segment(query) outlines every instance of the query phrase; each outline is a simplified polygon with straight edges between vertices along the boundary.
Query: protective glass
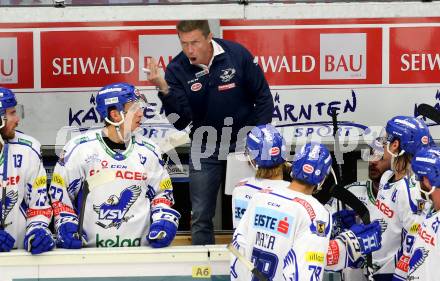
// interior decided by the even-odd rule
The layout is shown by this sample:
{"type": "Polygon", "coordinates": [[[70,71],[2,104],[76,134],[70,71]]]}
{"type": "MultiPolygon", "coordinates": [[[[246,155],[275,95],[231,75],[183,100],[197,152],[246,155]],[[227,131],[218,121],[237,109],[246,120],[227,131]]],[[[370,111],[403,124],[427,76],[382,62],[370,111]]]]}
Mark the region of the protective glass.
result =
{"type": "Polygon", "coordinates": [[[383,136],[375,139],[371,144],[369,149],[366,149],[362,150],[362,159],[365,161],[370,162],[382,160],[384,156],[384,149],[387,144],[386,138],[387,137],[383,136]]]}

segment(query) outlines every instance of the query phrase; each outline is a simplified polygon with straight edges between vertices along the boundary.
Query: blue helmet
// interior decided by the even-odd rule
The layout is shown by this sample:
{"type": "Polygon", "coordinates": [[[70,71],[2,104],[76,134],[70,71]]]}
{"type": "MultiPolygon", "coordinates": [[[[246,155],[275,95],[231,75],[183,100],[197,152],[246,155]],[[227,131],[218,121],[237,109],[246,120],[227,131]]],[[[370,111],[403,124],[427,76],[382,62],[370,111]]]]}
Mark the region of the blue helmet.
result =
{"type": "Polygon", "coordinates": [[[409,154],[414,155],[420,148],[429,146],[432,142],[432,138],[430,135],[429,130],[426,124],[420,119],[412,117],[406,116],[395,116],[387,122],[386,128],[387,136],[387,141],[391,142],[397,139],[400,141],[400,148],[409,154]]]}
{"type": "Polygon", "coordinates": [[[427,177],[432,186],[440,187],[440,148],[434,146],[432,147],[423,148],[416,153],[411,161],[411,167],[415,174],[417,180],[421,181],[423,176],[427,177]]]}
{"type": "Polygon", "coordinates": [[[270,124],[261,125],[254,127],[248,135],[246,140],[246,144],[247,150],[250,156],[255,162],[259,167],[265,168],[269,168],[277,166],[284,163],[286,160],[286,149],[285,142],[282,136],[275,127],[270,124]]]}
{"type": "Polygon", "coordinates": [[[0,87],[0,116],[4,116],[7,108],[15,107],[17,105],[17,101],[16,100],[15,95],[11,90],[6,88],[0,87]]]}
{"type": "Polygon", "coordinates": [[[295,155],[292,167],[292,176],[296,179],[302,180],[312,185],[317,185],[321,183],[330,172],[332,164],[332,159],[329,151],[324,145],[317,143],[308,143],[302,147],[300,152],[295,155]]]}
{"type": "Polygon", "coordinates": [[[114,83],[105,86],[99,90],[96,99],[96,109],[100,115],[102,119],[110,120],[108,119],[109,108],[115,107],[119,112],[124,111],[124,105],[129,102],[138,100],[138,95],[134,86],[130,84],[126,83],[114,83]]]}

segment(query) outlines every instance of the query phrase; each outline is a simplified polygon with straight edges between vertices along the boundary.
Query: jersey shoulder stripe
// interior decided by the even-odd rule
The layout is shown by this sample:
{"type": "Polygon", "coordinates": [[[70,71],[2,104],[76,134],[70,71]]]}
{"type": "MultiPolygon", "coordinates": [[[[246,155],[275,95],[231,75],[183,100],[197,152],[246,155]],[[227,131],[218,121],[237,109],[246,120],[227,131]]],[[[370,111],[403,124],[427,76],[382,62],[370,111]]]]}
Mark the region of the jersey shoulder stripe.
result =
{"type": "Polygon", "coordinates": [[[417,206],[418,205],[414,203],[412,198],[410,189],[411,187],[411,182],[410,178],[406,177],[404,177],[404,184],[406,191],[407,197],[408,195],[408,200],[410,205],[411,211],[415,214],[419,212],[419,210],[417,206]]]}
{"type": "Polygon", "coordinates": [[[12,140],[8,141],[9,144],[20,145],[28,147],[36,154],[38,158],[42,159],[41,152],[41,145],[39,141],[32,137],[23,133],[20,131],[16,131],[15,137],[12,140]]]}
{"type": "Polygon", "coordinates": [[[64,155],[59,157],[63,159],[63,164],[67,163],[69,159],[73,154],[77,148],[86,143],[93,142],[98,140],[96,134],[98,133],[95,131],[91,131],[93,132],[88,132],[85,134],[80,135],[72,139],[68,142],[66,144],[63,149],[64,151],[64,155]]]}
{"type": "Polygon", "coordinates": [[[142,147],[144,147],[146,148],[155,155],[160,163],[163,164],[162,158],[161,154],[162,154],[160,149],[158,145],[152,141],[140,136],[136,136],[134,139],[134,143],[142,147]]]}

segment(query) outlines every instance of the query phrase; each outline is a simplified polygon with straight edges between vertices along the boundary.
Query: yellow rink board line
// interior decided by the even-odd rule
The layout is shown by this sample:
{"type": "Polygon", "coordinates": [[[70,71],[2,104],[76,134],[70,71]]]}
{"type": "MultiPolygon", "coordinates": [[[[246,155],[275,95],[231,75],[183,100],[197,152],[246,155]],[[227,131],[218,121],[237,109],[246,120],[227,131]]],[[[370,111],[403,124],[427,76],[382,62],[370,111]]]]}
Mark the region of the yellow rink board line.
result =
{"type": "MultiPolygon", "coordinates": [[[[177,235],[173,241],[171,245],[174,246],[186,246],[191,245],[191,236],[189,235],[177,235]]],[[[216,244],[227,244],[231,243],[232,238],[232,234],[216,234],[215,237],[216,244]]]]}

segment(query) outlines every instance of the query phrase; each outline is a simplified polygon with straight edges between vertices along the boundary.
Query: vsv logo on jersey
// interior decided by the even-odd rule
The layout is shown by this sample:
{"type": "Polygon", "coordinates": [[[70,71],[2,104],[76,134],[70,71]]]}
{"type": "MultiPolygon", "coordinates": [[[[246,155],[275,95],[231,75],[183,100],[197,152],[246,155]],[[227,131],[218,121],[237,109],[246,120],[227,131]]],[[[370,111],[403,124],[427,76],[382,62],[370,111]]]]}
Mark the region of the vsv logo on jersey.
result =
{"type": "Polygon", "coordinates": [[[385,215],[390,218],[392,218],[394,214],[394,211],[389,208],[386,204],[378,199],[377,199],[375,203],[376,207],[385,215]]]}
{"type": "Polygon", "coordinates": [[[100,205],[93,205],[94,210],[98,215],[99,220],[95,223],[105,229],[113,227],[119,228],[123,222],[126,222],[134,216],[132,215],[128,217],[126,215],[128,211],[133,204],[137,199],[141,192],[141,186],[134,185],[127,188],[122,191],[119,197],[115,195],[110,195],[106,202],[100,205]],[[107,225],[101,222],[101,220],[108,220],[112,222],[107,225]]]}
{"type": "Polygon", "coordinates": [[[290,233],[290,226],[293,222],[293,217],[285,213],[280,212],[270,209],[266,208],[258,207],[255,212],[254,225],[255,228],[265,230],[283,236],[288,237],[290,233]]]}
{"type": "Polygon", "coordinates": [[[143,166],[146,162],[147,158],[141,154],[139,152],[138,154],[140,159],[140,162],[143,166]]]}

